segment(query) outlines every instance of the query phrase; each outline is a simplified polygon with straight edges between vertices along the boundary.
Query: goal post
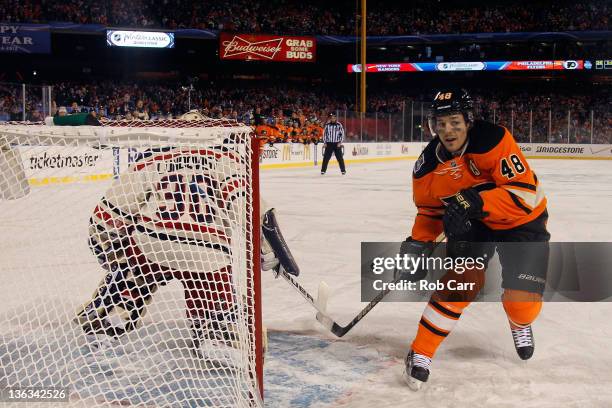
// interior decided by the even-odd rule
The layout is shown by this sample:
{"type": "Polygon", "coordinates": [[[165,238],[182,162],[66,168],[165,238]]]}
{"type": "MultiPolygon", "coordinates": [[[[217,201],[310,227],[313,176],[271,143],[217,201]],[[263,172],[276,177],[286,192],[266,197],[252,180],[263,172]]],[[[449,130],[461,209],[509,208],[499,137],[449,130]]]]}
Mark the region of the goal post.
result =
{"type": "Polygon", "coordinates": [[[0,389],[56,388],[66,390],[70,406],[106,406],[110,404],[179,407],[263,407],[263,356],[265,339],[262,328],[260,254],[259,144],[250,127],[226,119],[179,120],[157,121],[104,121],[101,126],[48,126],[41,123],[0,123],[0,389]]]}

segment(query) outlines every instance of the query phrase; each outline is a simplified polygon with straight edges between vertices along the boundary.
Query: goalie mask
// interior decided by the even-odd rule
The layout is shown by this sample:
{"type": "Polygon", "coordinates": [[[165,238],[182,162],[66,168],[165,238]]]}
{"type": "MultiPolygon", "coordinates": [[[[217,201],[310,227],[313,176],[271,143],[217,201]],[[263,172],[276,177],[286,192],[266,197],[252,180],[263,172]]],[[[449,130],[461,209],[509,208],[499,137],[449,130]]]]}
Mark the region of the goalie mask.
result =
{"type": "Polygon", "coordinates": [[[200,111],[194,109],[187,112],[180,116],[179,119],[184,120],[194,121],[197,120],[201,120],[205,119],[205,116],[199,112],[200,111]]]}
{"type": "Polygon", "coordinates": [[[462,114],[468,127],[474,122],[473,104],[473,100],[466,90],[462,89],[455,90],[450,89],[437,92],[431,105],[430,106],[428,114],[428,125],[432,136],[437,136],[437,132],[435,130],[435,117],[457,114],[462,114]]]}

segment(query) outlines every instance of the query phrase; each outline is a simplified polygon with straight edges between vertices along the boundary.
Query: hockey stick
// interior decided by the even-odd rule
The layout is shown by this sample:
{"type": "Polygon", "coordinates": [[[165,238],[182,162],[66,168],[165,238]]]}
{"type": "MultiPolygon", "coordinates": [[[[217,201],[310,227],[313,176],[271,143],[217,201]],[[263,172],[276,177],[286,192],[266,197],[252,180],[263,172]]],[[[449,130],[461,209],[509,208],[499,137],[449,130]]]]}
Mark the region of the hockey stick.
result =
{"type": "Polygon", "coordinates": [[[296,281],[294,277],[299,275],[300,270],[284,238],[277,221],[274,209],[271,209],[265,212],[262,222],[262,232],[275,254],[279,260],[279,264],[274,270],[276,276],[280,275],[295,289],[313,306],[317,309],[318,313],[325,315],[329,288],[325,282],[320,282],[316,301],[311,294],[296,281]]]}
{"type": "MultiPolygon", "coordinates": [[[[365,317],[392,289],[389,288],[394,286],[392,285],[388,285],[386,290],[382,291],[363,309],[359,312],[355,318],[345,326],[340,325],[329,317],[326,313],[317,313],[316,318],[320,323],[338,337],[342,337],[347,333],[365,317]]],[[[441,233],[434,241],[435,243],[428,256],[435,251],[437,247],[445,238],[445,234],[441,233]]],[[[396,283],[402,278],[398,278],[394,283],[396,283]]],[[[326,305],[322,308],[326,311],[326,305]]]]}
{"type": "Polygon", "coordinates": [[[318,311],[316,316],[320,315],[329,318],[326,313],[327,300],[329,295],[329,286],[323,281],[320,282],[316,299],[302,286],[295,279],[292,275],[286,272],[282,266],[277,273],[281,276],[297,291],[318,311]]]}

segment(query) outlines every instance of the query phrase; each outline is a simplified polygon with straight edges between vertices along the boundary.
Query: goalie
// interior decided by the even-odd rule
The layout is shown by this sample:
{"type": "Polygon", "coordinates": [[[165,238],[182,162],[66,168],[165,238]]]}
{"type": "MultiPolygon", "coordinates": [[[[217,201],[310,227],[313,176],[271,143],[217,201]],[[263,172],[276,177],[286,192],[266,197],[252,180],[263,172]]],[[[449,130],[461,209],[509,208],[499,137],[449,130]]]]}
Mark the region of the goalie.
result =
{"type": "MultiPolygon", "coordinates": [[[[115,181],[96,207],[90,219],[89,232],[89,246],[106,273],[90,301],[80,308],[76,320],[91,340],[99,340],[100,335],[116,338],[136,328],[145,314],[147,307],[156,291],[173,279],[179,280],[184,288],[187,316],[191,330],[194,349],[198,350],[201,340],[213,339],[235,347],[238,340],[236,321],[243,312],[238,301],[247,293],[238,293],[232,281],[232,268],[239,251],[246,252],[245,244],[236,250],[236,242],[245,234],[247,206],[245,164],[235,152],[226,146],[216,146],[197,150],[185,148],[157,149],[142,154],[130,168],[115,181]]],[[[261,237],[261,265],[263,270],[278,269],[279,260],[266,239],[261,237]]],[[[265,202],[260,201],[261,212],[273,215],[272,210],[267,211],[265,202]]]]}

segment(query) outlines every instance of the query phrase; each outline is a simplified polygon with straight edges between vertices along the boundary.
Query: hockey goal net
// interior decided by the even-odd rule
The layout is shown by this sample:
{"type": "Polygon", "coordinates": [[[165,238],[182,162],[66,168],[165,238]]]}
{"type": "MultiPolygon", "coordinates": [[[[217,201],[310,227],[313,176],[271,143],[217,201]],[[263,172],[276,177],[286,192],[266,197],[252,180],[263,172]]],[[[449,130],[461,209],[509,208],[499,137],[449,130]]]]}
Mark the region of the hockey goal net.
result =
{"type": "Polygon", "coordinates": [[[259,277],[259,238],[258,147],[249,127],[228,120],[202,120],[130,121],[108,121],[99,126],[47,126],[41,123],[0,125],[0,387],[4,398],[16,397],[15,390],[28,390],[27,397],[46,399],[40,390],[59,389],[69,405],[87,407],[117,405],[184,407],[228,407],[261,406],[263,347],[259,277]]]}

